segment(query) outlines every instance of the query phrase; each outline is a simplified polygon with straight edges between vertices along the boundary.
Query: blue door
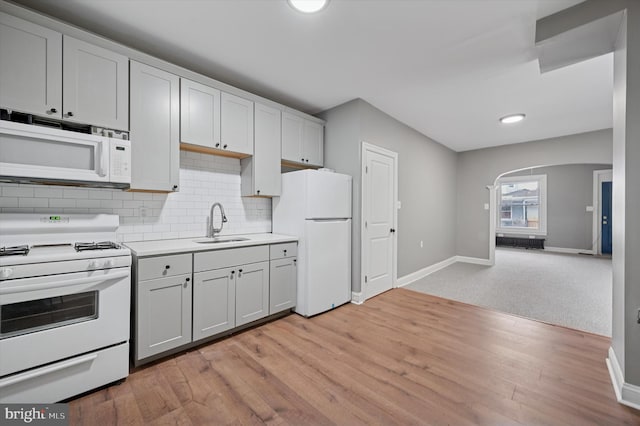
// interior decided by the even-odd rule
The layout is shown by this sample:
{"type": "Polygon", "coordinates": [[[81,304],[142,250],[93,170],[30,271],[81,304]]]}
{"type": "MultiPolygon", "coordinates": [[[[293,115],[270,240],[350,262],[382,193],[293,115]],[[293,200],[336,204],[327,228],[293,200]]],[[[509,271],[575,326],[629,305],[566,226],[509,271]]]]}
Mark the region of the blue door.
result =
{"type": "Polygon", "coordinates": [[[601,250],[602,254],[612,254],[612,219],[611,215],[612,207],[612,182],[602,182],[602,213],[601,236],[601,250]]]}

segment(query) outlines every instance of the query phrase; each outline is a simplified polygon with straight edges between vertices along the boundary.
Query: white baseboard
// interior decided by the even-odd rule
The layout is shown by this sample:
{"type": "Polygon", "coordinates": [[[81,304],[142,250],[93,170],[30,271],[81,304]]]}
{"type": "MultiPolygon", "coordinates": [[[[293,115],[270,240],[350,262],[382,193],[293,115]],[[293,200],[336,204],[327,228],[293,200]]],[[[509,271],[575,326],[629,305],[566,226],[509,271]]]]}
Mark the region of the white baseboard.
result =
{"type": "Polygon", "coordinates": [[[364,293],[362,292],[356,292],[352,291],[351,303],[353,303],[359,305],[363,304],[365,299],[364,298],[364,293]]]}
{"type": "Polygon", "coordinates": [[[414,272],[406,275],[397,279],[396,283],[396,287],[403,287],[414,282],[431,274],[452,264],[456,262],[457,255],[452,257],[414,272]]]}
{"type": "Polygon", "coordinates": [[[617,401],[622,404],[629,406],[640,411],[640,386],[625,383],[620,365],[615,354],[612,347],[609,347],[608,356],[606,362],[610,375],[617,401]]]}
{"type": "Polygon", "coordinates": [[[488,266],[492,266],[493,265],[491,261],[492,260],[487,259],[471,257],[463,256],[455,256],[455,261],[459,262],[475,264],[488,266]]]}
{"type": "Polygon", "coordinates": [[[551,247],[548,246],[544,248],[545,251],[561,253],[578,254],[588,254],[592,255],[593,254],[593,250],[589,249],[577,249],[571,248],[551,247]]]}

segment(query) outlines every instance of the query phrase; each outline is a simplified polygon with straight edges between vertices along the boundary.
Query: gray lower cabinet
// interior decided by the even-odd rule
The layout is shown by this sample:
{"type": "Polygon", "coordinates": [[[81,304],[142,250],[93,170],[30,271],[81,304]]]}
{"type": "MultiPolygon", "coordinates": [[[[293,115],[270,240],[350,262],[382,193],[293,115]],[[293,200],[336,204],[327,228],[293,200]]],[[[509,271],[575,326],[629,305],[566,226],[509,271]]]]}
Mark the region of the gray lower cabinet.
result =
{"type": "Polygon", "coordinates": [[[180,275],[138,282],[137,291],[136,359],[141,359],[164,352],[191,342],[192,291],[191,284],[191,273],[180,275]]]}
{"type": "Polygon", "coordinates": [[[296,306],[297,298],[297,242],[288,243],[274,244],[270,246],[270,276],[269,315],[287,310],[296,306]]]}
{"type": "Polygon", "coordinates": [[[134,361],[137,366],[155,358],[160,354],[225,332],[296,306],[296,262],[297,242],[278,244],[264,245],[142,258],[134,257],[134,269],[133,282],[135,305],[133,333],[134,343],[134,361]]]}
{"type": "Polygon", "coordinates": [[[214,335],[231,329],[235,327],[235,302],[236,282],[235,268],[224,268],[194,274],[193,303],[193,337],[194,341],[214,335]]]}
{"type": "Polygon", "coordinates": [[[297,262],[296,258],[284,258],[270,261],[270,278],[269,315],[274,314],[295,307],[297,295],[297,262]]]}
{"type": "Polygon", "coordinates": [[[134,281],[133,286],[136,311],[134,317],[134,357],[136,361],[164,352],[191,342],[192,292],[192,254],[179,254],[138,259],[134,257],[134,281]]]}
{"type": "Polygon", "coordinates": [[[238,266],[237,269],[235,306],[236,314],[236,326],[240,326],[267,316],[269,315],[269,261],[238,266]]]}

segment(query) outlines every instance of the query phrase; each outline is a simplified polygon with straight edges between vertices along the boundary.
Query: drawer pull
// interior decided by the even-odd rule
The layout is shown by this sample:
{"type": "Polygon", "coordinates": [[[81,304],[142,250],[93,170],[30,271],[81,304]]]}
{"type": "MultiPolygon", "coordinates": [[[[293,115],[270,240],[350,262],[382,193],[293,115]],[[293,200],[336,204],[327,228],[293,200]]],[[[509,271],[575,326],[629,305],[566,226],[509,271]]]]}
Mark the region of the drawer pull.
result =
{"type": "Polygon", "coordinates": [[[51,366],[34,371],[23,373],[0,381],[0,388],[6,387],[15,384],[43,376],[78,365],[88,363],[96,359],[98,355],[94,353],[79,358],[73,359],[51,366]]]}
{"type": "Polygon", "coordinates": [[[170,269],[170,265],[166,265],[165,268],[166,269],[170,269]]]}

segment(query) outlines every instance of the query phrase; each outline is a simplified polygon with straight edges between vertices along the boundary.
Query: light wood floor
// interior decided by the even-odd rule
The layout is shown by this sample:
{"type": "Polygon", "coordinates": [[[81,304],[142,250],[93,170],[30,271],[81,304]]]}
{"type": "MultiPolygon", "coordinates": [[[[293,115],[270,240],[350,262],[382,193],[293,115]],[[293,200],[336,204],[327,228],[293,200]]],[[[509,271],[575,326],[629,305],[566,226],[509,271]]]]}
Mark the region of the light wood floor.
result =
{"type": "Polygon", "coordinates": [[[313,424],[368,424],[507,425],[511,424],[590,425],[640,424],[640,413],[616,402],[605,363],[609,342],[608,338],[541,323],[403,289],[396,289],[368,301],[360,306],[350,304],[311,319],[293,315],[137,370],[123,383],[85,396],[70,402],[71,423],[91,425],[161,424],[200,425],[261,423],[302,425],[313,424]]]}

